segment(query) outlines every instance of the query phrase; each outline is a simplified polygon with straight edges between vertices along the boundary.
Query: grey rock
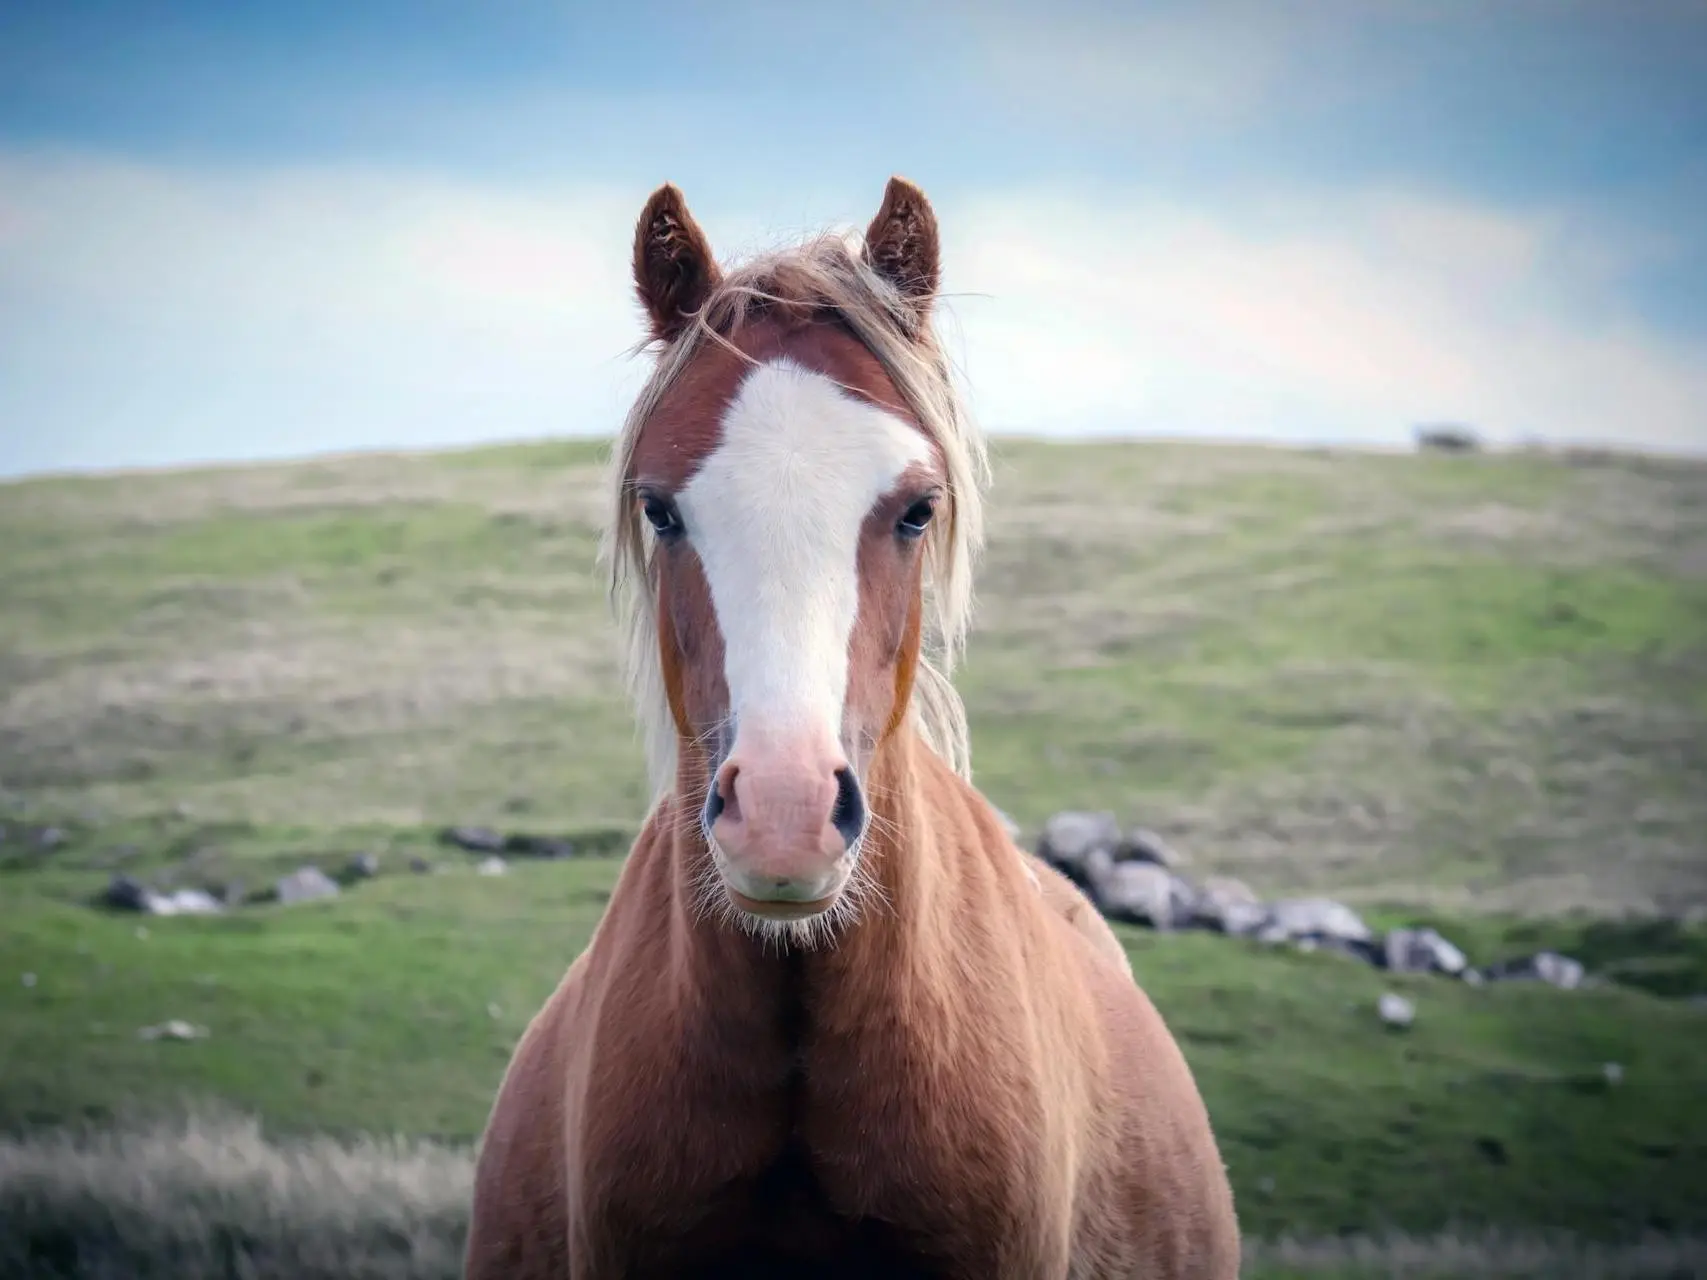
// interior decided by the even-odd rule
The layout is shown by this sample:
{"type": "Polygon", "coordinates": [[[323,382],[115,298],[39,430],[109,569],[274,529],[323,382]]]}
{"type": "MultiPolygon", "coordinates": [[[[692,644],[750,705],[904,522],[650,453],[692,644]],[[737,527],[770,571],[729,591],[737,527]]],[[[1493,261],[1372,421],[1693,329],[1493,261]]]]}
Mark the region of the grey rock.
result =
{"type": "Polygon", "coordinates": [[[440,833],[443,842],[474,852],[495,853],[501,851],[505,845],[504,837],[489,828],[474,826],[453,826],[440,833]]]}
{"type": "Polygon", "coordinates": [[[156,895],[139,881],[128,875],[114,874],[102,898],[104,905],[117,910],[145,912],[150,911],[150,901],[156,895]]]}
{"type": "Polygon", "coordinates": [[[139,1038],[146,1040],[166,1040],[187,1041],[205,1038],[209,1035],[207,1028],[195,1025],[180,1019],[171,1019],[160,1024],[141,1028],[138,1033],[139,1038]]]}
{"type": "Polygon", "coordinates": [[[37,833],[36,844],[42,851],[51,851],[66,843],[69,835],[62,829],[57,827],[47,827],[37,833]]]}
{"type": "Polygon", "coordinates": [[[1271,924],[1284,931],[1285,936],[1293,939],[1311,936],[1321,939],[1332,938],[1358,942],[1373,942],[1373,933],[1355,912],[1335,901],[1319,898],[1280,900],[1270,905],[1271,924]]]}
{"type": "Polygon", "coordinates": [[[277,900],[282,904],[291,904],[337,896],[340,892],[339,885],[317,867],[305,866],[279,880],[276,885],[277,900]]]}
{"type": "Polygon", "coordinates": [[[352,880],[369,879],[378,875],[380,870],[379,860],[377,856],[369,851],[355,855],[350,861],[346,870],[347,877],[352,880]]]}
{"type": "Polygon", "coordinates": [[[1467,959],[1462,951],[1431,928],[1412,929],[1402,928],[1388,932],[1383,944],[1383,957],[1387,968],[1395,972],[1436,972],[1452,975],[1462,974],[1467,967],[1467,959]]]}
{"type": "Polygon", "coordinates": [[[1503,981],[1522,980],[1540,981],[1562,989],[1574,989],[1582,984],[1585,974],[1584,966],[1577,960],[1548,951],[1542,951],[1529,956],[1506,961],[1488,968],[1485,972],[1486,979],[1503,981]]]}
{"type": "Polygon", "coordinates": [[[1254,932],[1267,917],[1268,913],[1252,890],[1240,880],[1224,876],[1209,876],[1197,888],[1193,913],[1194,922],[1200,926],[1234,934],[1254,932]]]}
{"type": "Polygon", "coordinates": [[[1486,979],[1481,970],[1467,966],[1459,975],[1462,981],[1469,985],[1479,987],[1485,984],[1486,979]]]}
{"type": "Polygon", "coordinates": [[[1158,864],[1141,862],[1106,862],[1098,858],[1095,887],[1096,897],[1102,913],[1114,919],[1147,924],[1159,929],[1170,929],[1188,924],[1192,918],[1196,895],[1191,886],[1158,864]]]}
{"type": "Polygon", "coordinates": [[[222,903],[204,890],[192,888],[181,888],[169,894],[152,894],[148,910],[151,914],[163,916],[180,915],[199,915],[218,914],[224,909],[222,903]]]}
{"type": "Polygon", "coordinates": [[[409,865],[411,872],[418,874],[427,874],[433,871],[433,864],[428,860],[417,855],[410,858],[409,865]]]}
{"type": "Polygon", "coordinates": [[[1390,1027],[1403,1029],[1411,1026],[1415,1018],[1415,1008],[1412,1002],[1394,993],[1388,992],[1380,997],[1377,1004],[1377,1011],[1382,1021],[1390,1027]]]}
{"type": "Polygon", "coordinates": [[[1189,856],[1171,846],[1158,834],[1145,828],[1139,827],[1133,829],[1121,843],[1117,855],[1118,859],[1153,863],[1171,869],[1177,869],[1190,863],[1189,856]]]}
{"type": "Polygon", "coordinates": [[[479,874],[487,876],[495,876],[507,874],[507,865],[503,858],[493,856],[485,859],[479,864],[477,869],[479,874]]]}
{"type": "Polygon", "coordinates": [[[549,859],[561,859],[573,857],[575,853],[574,845],[568,840],[550,836],[516,834],[508,837],[501,843],[503,851],[513,855],[528,856],[549,859]]]}
{"type": "Polygon", "coordinates": [[[1115,816],[1108,812],[1062,811],[1051,816],[1045,823],[1036,847],[1037,855],[1085,888],[1092,888],[1089,862],[1099,853],[1112,861],[1122,842],[1122,834],[1115,816]]]}

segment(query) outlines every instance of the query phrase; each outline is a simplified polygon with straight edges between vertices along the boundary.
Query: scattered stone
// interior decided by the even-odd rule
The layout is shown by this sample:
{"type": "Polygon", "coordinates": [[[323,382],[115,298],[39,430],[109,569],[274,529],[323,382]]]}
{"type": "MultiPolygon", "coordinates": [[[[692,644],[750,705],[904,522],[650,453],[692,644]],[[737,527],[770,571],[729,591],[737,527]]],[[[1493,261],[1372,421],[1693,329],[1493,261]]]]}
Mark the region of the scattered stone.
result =
{"type": "Polygon", "coordinates": [[[1386,967],[1395,972],[1438,972],[1450,975],[1462,974],[1467,967],[1467,959],[1462,951],[1431,928],[1412,929],[1402,928],[1389,932],[1384,940],[1383,955],[1386,967]]]}
{"type": "Polygon", "coordinates": [[[1415,1017],[1415,1008],[1412,1002],[1394,993],[1389,992],[1383,994],[1378,1001],[1377,1010],[1382,1022],[1391,1027],[1404,1029],[1411,1026],[1415,1017]]]}
{"type": "Polygon", "coordinates": [[[441,834],[441,841],[472,852],[497,853],[505,847],[504,838],[497,832],[485,827],[467,826],[456,826],[445,829],[441,834]]]}
{"type": "Polygon", "coordinates": [[[141,1028],[138,1033],[139,1038],[150,1041],[165,1040],[188,1041],[205,1038],[210,1034],[207,1028],[195,1025],[180,1019],[171,1019],[160,1024],[141,1028]]]}
{"type": "Polygon", "coordinates": [[[21,980],[22,986],[27,989],[31,989],[35,987],[37,983],[37,975],[32,972],[27,972],[22,975],[21,980]]]}
{"type": "Polygon", "coordinates": [[[276,897],[278,902],[286,905],[336,896],[340,893],[339,885],[317,867],[306,866],[276,881],[276,897]]]}
{"type": "Polygon", "coordinates": [[[112,909],[145,912],[150,910],[149,902],[154,895],[152,891],[131,876],[116,873],[111,879],[102,899],[103,903],[112,909]]]}
{"type": "Polygon", "coordinates": [[[1239,879],[1223,876],[1209,876],[1198,887],[1193,909],[1193,921],[1201,926],[1236,935],[1253,932],[1267,919],[1268,912],[1251,889],[1239,879]]]}
{"type": "Polygon", "coordinates": [[[1479,987],[1485,985],[1486,979],[1482,971],[1474,968],[1466,967],[1459,975],[1462,981],[1469,985],[1479,987]]]}
{"type": "Polygon", "coordinates": [[[378,857],[369,851],[355,855],[346,867],[346,874],[350,880],[369,879],[378,876],[380,868],[378,857]]]}
{"type": "Polygon", "coordinates": [[[411,872],[418,874],[427,874],[433,871],[433,864],[428,860],[418,855],[410,857],[409,864],[411,872]]]}
{"type": "Polygon", "coordinates": [[[1108,812],[1064,811],[1052,815],[1045,823],[1036,846],[1036,854],[1087,890],[1094,889],[1088,864],[1093,856],[1100,853],[1112,861],[1123,840],[1116,816],[1108,812]]]}
{"type": "Polygon", "coordinates": [[[1602,1067],[1603,1076],[1609,1085],[1616,1086],[1622,1082],[1624,1073],[1622,1065],[1617,1062],[1605,1062],[1602,1067]]]}
{"type": "Polygon", "coordinates": [[[565,839],[548,836],[514,834],[502,840],[501,847],[503,851],[512,855],[528,856],[547,859],[561,859],[573,857],[576,852],[573,843],[565,839]]]}
{"type": "Polygon", "coordinates": [[[1095,875],[1096,898],[1104,914],[1114,919],[1146,924],[1165,930],[1189,924],[1194,910],[1196,895],[1191,886],[1159,864],[1143,862],[1109,862],[1097,859],[1095,875]]]}
{"type": "Polygon", "coordinates": [[[160,893],[128,875],[114,874],[100,901],[111,909],[161,916],[219,913],[224,905],[205,890],[183,887],[170,893],[160,893]]]}
{"type": "Polygon", "coordinates": [[[1288,899],[1275,902],[1269,908],[1270,923],[1274,928],[1284,931],[1283,937],[1294,939],[1313,936],[1319,940],[1331,938],[1357,942],[1373,942],[1373,933],[1360,917],[1342,904],[1328,899],[1311,898],[1307,899],[1288,899]]]}
{"type": "Polygon", "coordinates": [[[501,857],[493,856],[485,859],[479,864],[477,870],[479,874],[486,876],[499,876],[507,873],[507,863],[501,857]]]}
{"type": "Polygon", "coordinates": [[[37,833],[36,844],[41,850],[50,852],[66,843],[69,837],[63,829],[49,826],[37,833]]]}
{"type": "Polygon", "coordinates": [[[223,910],[223,904],[211,894],[201,889],[185,888],[163,895],[152,895],[149,914],[164,916],[186,914],[217,914],[223,910]]]}
{"type": "Polygon", "coordinates": [[[1532,980],[1541,981],[1562,989],[1574,989],[1582,984],[1586,970],[1580,961],[1548,951],[1543,951],[1530,956],[1506,961],[1488,968],[1484,976],[1490,980],[1532,980]]]}
{"type": "Polygon", "coordinates": [[[502,1012],[501,1008],[496,1002],[489,1002],[487,1006],[487,1011],[490,1018],[496,1020],[501,1016],[502,1012]]]}
{"type": "Polygon", "coordinates": [[[1172,870],[1190,864],[1189,856],[1171,846],[1158,834],[1150,830],[1140,827],[1133,829],[1121,843],[1116,855],[1117,859],[1153,863],[1172,870]]]}
{"type": "Polygon", "coordinates": [[[1480,447],[1480,439],[1472,428],[1459,424],[1444,423],[1419,425],[1415,431],[1418,450],[1456,453],[1476,452],[1480,447]]]}
{"type": "Polygon", "coordinates": [[[145,941],[149,938],[149,932],[146,926],[139,925],[135,931],[135,935],[138,940],[145,941]]]}

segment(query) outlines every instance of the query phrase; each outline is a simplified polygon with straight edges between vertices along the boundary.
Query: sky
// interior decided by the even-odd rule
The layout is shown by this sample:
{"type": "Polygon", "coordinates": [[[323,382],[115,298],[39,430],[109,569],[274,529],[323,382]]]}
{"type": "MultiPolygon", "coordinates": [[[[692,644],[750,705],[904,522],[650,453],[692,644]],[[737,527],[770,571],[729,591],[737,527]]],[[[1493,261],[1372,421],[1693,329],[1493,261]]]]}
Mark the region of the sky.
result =
{"type": "Polygon", "coordinates": [[[1406,446],[1419,423],[1468,423],[1494,443],[1585,443],[1707,454],[1707,3],[1536,0],[1158,4],[874,3],[575,4],[525,0],[259,4],[0,0],[0,476],[611,433],[645,375],[639,312],[627,274],[634,218],[655,185],[676,182],[722,258],[738,257],[826,227],[863,228],[892,172],[919,182],[937,207],[945,247],[941,326],[977,417],[989,431],[1406,446]]]}

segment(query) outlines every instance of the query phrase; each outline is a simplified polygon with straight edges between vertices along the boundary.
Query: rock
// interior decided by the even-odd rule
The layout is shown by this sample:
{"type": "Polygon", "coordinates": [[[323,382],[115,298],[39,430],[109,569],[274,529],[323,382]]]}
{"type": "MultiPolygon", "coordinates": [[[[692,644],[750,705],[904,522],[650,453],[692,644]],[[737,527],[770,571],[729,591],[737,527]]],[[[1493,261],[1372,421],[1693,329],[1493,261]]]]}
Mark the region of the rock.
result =
{"type": "Polygon", "coordinates": [[[548,836],[514,834],[503,840],[501,847],[505,853],[549,859],[561,859],[573,857],[576,852],[573,843],[565,839],[548,836]]]}
{"type": "Polygon", "coordinates": [[[1221,930],[1229,936],[1246,937],[1255,936],[1271,922],[1268,908],[1260,903],[1229,903],[1223,908],[1221,918],[1221,930]]]}
{"type": "Polygon", "coordinates": [[[1476,452],[1480,447],[1480,440],[1473,428],[1462,424],[1443,423],[1437,424],[1419,425],[1415,430],[1418,450],[1454,453],[1476,452]]]}
{"type": "Polygon", "coordinates": [[[1532,980],[1541,981],[1562,989],[1574,989],[1582,984],[1585,972],[1584,966],[1577,960],[1544,950],[1531,956],[1506,961],[1488,968],[1484,976],[1490,980],[1532,980]]]}
{"type": "Polygon", "coordinates": [[[224,908],[220,901],[204,890],[184,887],[169,894],[152,894],[149,909],[150,914],[165,916],[185,914],[195,915],[220,913],[224,908]]]}
{"type": "Polygon", "coordinates": [[[1431,928],[1412,929],[1402,928],[1388,932],[1383,944],[1383,957],[1386,967],[1395,972],[1438,972],[1450,975],[1462,974],[1467,967],[1467,959],[1462,951],[1431,928]]]}
{"type": "Polygon", "coordinates": [[[131,876],[116,873],[111,879],[102,898],[104,905],[117,910],[148,912],[154,895],[152,891],[131,876]]]}
{"type": "Polygon", "coordinates": [[[1140,827],[1132,830],[1121,843],[1116,855],[1117,859],[1152,863],[1171,869],[1177,869],[1190,863],[1188,855],[1171,847],[1161,836],[1150,830],[1140,827]]]}
{"type": "Polygon", "coordinates": [[[1254,932],[1267,919],[1268,913],[1252,890],[1240,880],[1224,876],[1209,876],[1198,886],[1193,907],[1193,921],[1198,925],[1235,935],[1254,932]]]}
{"type": "Polygon", "coordinates": [[[1095,885],[1096,899],[1103,913],[1113,919],[1148,924],[1159,929],[1170,929],[1188,924],[1192,919],[1196,896],[1191,886],[1159,864],[1140,862],[1108,862],[1098,858],[1095,885]]]}
{"type": "Polygon", "coordinates": [[[1310,935],[1310,940],[1322,951],[1346,956],[1368,965],[1379,967],[1382,958],[1379,944],[1372,939],[1361,940],[1330,935],[1310,935]]]}
{"type": "Polygon", "coordinates": [[[1480,970],[1466,966],[1459,976],[1468,985],[1479,987],[1485,984],[1486,978],[1480,970]]]}
{"type": "Polygon", "coordinates": [[[497,853],[505,847],[504,838],[497,832],[485,827],[467,826],[456,826],[445,829],[441,834],[441,841],[474,852],[497,853]]]}
{"type": "Polygon", "coordinates": [[[171,1019],[160,1024],[141,1028],[138,1033],[139,1038],[146,1040],[170,1040],[187,1041],[205,1038],[209,1035],[209,1030],[180,1019],[171,1019]]]}
{"type": "Polygon", "coordinates": [[[1294,939],[1313,936],[1318,939],[1333,938],[1357,942],[1373,942],[1373,933],[1360,917],[1342,904],[1328,899],[1309,898],[1305,899],[1288,899],[1275,902],[1269,908],[1270,924],[1284,931],[1285,937],[1294,939]]]}
{"type": "Polygon", "coordinates": [[[1382,1022],[1391,1027],[1403,1029],[1411,1026],[1415,1017],[1415,1009],[1412,1002],[1394,993],[1389,992],[1384,994],[1378,999],[1377,1010],[1382,1022]]]}
{"type": "Polygon", "coordinates": [[[340,892],[339,886],[316,866],[306,866],[276,881],[276,899],[282,904],[291,904],[337,896],[340,892]]]}
{"type": "Polygon", "coordinates": [[[418,874],[427,874],[433,871],[433,864],[426,859],[417,855],[410,858],[409,865],[411,872],[418,874]]]}
{"type": "Polygon", "coordinates": [[[1038,856],[1068,876],[1083,888],[1093,889],[1088,862],[1099,852],[1111,861],[1122,842],[1122,834],[1114,814],[1106,812],[1062,811],[1051,816],[1045,823],[1036,846],[1038,856]]]}
{"type": "Polygon", "coordinates": [[[1617,1062],[1605,1062],[1602,1068],[1603,1075],[1608,1084],[1615,1086],[1623,1082],[1624,1070],[1621,1064],[1617,1062]]]}
{"type": "Polygon", "coordinates": [[[493,856],[485,859],[479,864],[477,869],[479,874],[489,876],[505,875],[507,871],[507,864],[501,857],[493,856]]]}
{"type": "Polygon", "coordinates": [[[49,852],[65,844],[68,838],[67,833],[58,827],[47,827],[38,832],[36,838],[37,848],[49,852]]]}
{"type": "Polygon", "coordinates": [[[27,972],[22,975],[21,980],[22,986],[28,989],[34,988],[37,984],[37,975],[32,972],[27,972]]]}
{"type": "Polygon", "coordinates": [[[345,874],[349,880],[359,880],[373,878],[379,874],[380,867],[378,857],[369,851],[355,855],[348,863],[345,874]]]}

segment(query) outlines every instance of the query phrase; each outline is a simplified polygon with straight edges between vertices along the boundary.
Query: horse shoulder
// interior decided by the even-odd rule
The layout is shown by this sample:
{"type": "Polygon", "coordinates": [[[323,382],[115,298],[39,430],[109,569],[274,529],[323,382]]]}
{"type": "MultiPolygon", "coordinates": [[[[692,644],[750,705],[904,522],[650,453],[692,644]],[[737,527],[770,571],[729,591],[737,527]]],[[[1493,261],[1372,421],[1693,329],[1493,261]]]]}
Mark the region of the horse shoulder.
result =
{"type": "Polygon", "coordinates": [[[552,997],[529,1024],[511,1058],[484,1131],[476,1168],[471,1220],[465,1254],[465,1280],[560,1280],[570,1274],[567,1170],[565,1166],[565,1069],[567,1037],[585,971],[585,955],[572,965],[552,997]]]}
{"type": "Polygon", "coordinates": [[[1103,1154],[1088,1190],[1092,1220],[1121,1225],[1117,1238],[1086,1242],[1092,1257],[1106,1253],[1107,1263],[1096,1275],[1135,1269],[1159,1279],[1235,1280],[1240,1270],[1240,1236],[1230,1183],[1201,1093],[1181,1049],[1155,1005],[1137,982],[1105,971],[1091,975],[1090,987],[1104,1012],[1104,1030],[1109,1053],[1107,1072],[1102,1082],[1099,1132],[1103,1154]]]}
{"type": "Polygon", "coordinates": [[[1129,956],[1107,921],[1083,892],[1065,875],[1035,855],[1021,851],[1020,856],[1031,880],[1037,886],[1046,906],[1072,929],[1086,938],[1099,958],[1109,961],[1130,977],[1132,973],[1129,956]]]}

